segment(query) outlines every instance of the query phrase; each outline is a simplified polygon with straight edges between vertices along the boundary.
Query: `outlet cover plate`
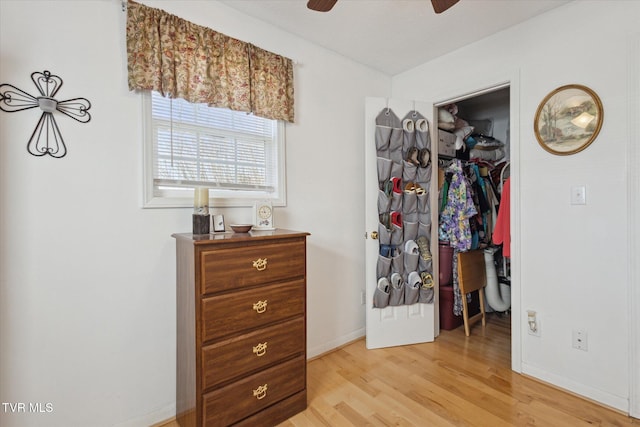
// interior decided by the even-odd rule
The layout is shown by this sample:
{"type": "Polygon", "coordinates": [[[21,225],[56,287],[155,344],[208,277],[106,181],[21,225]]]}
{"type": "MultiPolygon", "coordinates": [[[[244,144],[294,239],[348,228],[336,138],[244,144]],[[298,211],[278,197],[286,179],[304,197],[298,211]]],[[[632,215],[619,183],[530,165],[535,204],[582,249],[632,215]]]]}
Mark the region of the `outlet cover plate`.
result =
{"type": "Polygon", "coordinates": [[[571,205],[586,205],[586,186],[582,185],[578,186],[575,186],[571,187],[571,205]]]}
{"type": "Polygon", "coordinates": [[[533,336],[540,337],[541,335],[541,323],[540,318],[536,316],[536,320],[535,321],[536,325],[536,329],[537,330],[533,331],[528,323],[527,324],[527,330],[528,334],[533,336]]]}
{"type": "Polygon", "coordinates": [[[573,348],[585,351],[588,351],[588,341],[587,332],[582,329],[576,329],[572,331],[572,344],[573,348]]]}

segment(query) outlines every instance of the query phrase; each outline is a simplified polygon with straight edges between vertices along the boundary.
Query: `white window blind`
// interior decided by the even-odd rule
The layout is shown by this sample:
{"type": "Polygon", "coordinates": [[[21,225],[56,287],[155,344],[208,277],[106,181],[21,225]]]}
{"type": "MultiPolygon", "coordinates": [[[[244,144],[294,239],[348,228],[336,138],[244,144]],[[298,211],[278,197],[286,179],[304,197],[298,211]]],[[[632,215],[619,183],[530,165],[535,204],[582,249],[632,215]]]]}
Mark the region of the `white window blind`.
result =
{"type": "Polygon", "coordinates": [[[153,177],[154,195],[158,196],[165,189],[203,186],[215,189],[235,191],[250,191],[270,194],[278,191],[278,122],[258,117],[246,113],[210,107],[205,104],[195,104],[179,99],[165,98],[153,91],[151,98],[151,128],[153,143],[153,177]]]}
{"type": "Polygon", "coordinates": [[[207,187],[216,207],[251,206],[255,200],[269,199],[276,206],[286,206],[285,149],[285,126],[283,122],[261,118],[245,113],[210,107],[205,104],[193,104],[180,99],[169,99],[153,92],[146,92],[142,95],[144,126],[144,167],[143,206],[148,208],[161,207],[193,207],[193,188],[200,186],[207,187]]]}

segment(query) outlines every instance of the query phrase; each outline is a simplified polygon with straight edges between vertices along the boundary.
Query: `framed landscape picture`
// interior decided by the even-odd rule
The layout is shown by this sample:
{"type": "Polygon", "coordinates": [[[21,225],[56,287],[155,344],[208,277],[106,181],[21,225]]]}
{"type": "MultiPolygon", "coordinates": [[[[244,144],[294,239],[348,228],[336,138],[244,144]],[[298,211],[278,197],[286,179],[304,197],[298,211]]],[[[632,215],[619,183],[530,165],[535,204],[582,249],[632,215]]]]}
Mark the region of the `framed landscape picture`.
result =
{"type": "Polygon", "coordinates": [[[548,94],[539,105],[534,120],[534,131],[537,139],[542,148],[553,154],[560,155],[570,155],[581,151],[588,147],[596,138],[602,126],[603,118],[603,109],[602,104],[597,94],[587,87],[581,85],[573,84],[560,87],[548,94]]]}

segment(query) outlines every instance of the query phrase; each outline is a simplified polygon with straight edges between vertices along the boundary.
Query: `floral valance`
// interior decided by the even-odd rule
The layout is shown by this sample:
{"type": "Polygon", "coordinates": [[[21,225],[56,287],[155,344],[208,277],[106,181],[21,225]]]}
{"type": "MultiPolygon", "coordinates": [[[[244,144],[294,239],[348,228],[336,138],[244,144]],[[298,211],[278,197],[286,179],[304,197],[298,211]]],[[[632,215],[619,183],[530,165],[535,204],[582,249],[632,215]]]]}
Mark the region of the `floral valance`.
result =
{"type": "Polygon", "coordinates": [[[193,103],[206,103],[212,106],[253,113],[257,116],[294,122],[293,64],[291,60],[175,16],[159,9],[151,8],[129,0],[127,10],[128,85],[130,90],[153,90],[171,98],[182,98],[193,103]]]}

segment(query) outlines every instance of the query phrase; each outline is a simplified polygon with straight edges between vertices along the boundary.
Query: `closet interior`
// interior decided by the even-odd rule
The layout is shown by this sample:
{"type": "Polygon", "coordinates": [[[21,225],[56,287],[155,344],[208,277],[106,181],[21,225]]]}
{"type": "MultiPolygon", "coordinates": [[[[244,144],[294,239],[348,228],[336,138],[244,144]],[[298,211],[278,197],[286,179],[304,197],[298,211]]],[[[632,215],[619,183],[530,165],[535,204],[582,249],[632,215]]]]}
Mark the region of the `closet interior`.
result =
{"type": "Polygon", "coordinates": [[[462,325],[462,297],[467,299],[470,317],[477,314],[480,308],[477,292],[464,296],[460,294],[457,262],[459,253],[473,251],[483,251],[485,260],[487,284],[485,288],[486,309],[502,315],[510,313],[510,232],[509,228],[510,154],[509,122],[510,112],[509,87],[504,87],[437,106],[437,163],[438,209],[433,209],[433,223],[438,225],[438,268],[440,328],[446,330],[454,329],[462,325]]]}

